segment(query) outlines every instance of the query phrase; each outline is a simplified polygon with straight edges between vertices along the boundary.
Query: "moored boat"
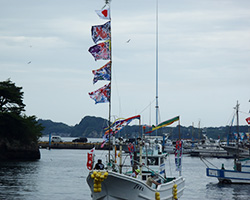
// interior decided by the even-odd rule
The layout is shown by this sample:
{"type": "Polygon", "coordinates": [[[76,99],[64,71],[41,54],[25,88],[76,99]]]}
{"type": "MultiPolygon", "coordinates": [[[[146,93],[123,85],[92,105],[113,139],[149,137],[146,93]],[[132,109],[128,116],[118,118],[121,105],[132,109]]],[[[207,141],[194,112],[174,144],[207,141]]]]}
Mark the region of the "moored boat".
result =
{"type": "MultiPolygon", "coordinates": [[[[240,154],[239,145],[238,138],[236,142],[236,147],[233,152],[234,158],[234,165],[233,169],[226,169],[223,163],[221,169],[211,168],[207,167],[206,172],[207,176],[216,178],[222,183],[242,183],[240,184],[250,183],[250,158],[243,158],[245,159],[240,158],[240,154]]],[[[239,115],[238,117],[239,110],[239,106],[238,101],[235,108],[236,109],[237,127],[239,127],[239,115]]],[[[237,134],[239,137],[239,128],[237,128],[237,134]]]]}
{"type": "Polygon", "coordinates": [[[92,195],[92,200],[115,200],[120,199],[129,200],[133,199],[137,200],[150,200],[155,199],[156,194],[163,200],[173,200],[173,191],[176,187],[177,193],[177,199],[183,194],[184,186],[184,181],[183,177],[179,177],[171,181],[163,183],[155,189],[147,185],[146,182],[138,178],[134,178],[130,176],[110,171],[109,170],[107,178],[101,183],[101,192],[94,192],[94,179],[91,178],[91,174],[87,179],[87,181],[91,189],[92,195]]]}
{"type": "MultiPolygon", "coordinates": [[[[167,176],[165,168],[166,167],[167,153],[162,153],[162,147],[160,144],[152,143],[145,143],[144,133],[138,141],[137,146],[133,143],[128,144],[128,154],[124,154],[122,151],[122,139],[119,143],[119,164],[117,164],[117,155],[115,143],[115,134],[131,122],[131,120],[137,119],[141,120],[139,115],[125,119],[119,119],[111,124],[111,106],[110,99],[111,93],[111,65],[112,61],[111,48],[111,37],[110,37],[108,42],[103,42],[100,46],[100,43],[89,48],[89,52],[95,57],[95,60],[102,59],[111,61],[101,68],[93,72],[96,78],[99,73],[103,77],[97,80],[109,80],[110,83],[93,92],[89,93],[90,97],[97,103],[102,103],[109,102],[109,125],[104,134],[104,144],[109,141],[109,150],[106,159],[106,168],[104,169],[93,170],[94,158],[94,148],[88,155],[88,159],[87,166],[89,170],[89,173],[86,180],[91,191],[91,196],[93,200],[141,200],[146,199],[167,200],[178,199],[183,193],[185,185],[185,180],[181,174],[182,141],[177,142],[176,155],[175,159],[177,168],[179,172],[179,176],[167,176]],[[113,152],[111,155],[111,138],[113,138],[113,152]],[[108,78],[104,78],[103,74],[109,74],[108,78]],[[106,70],[107,66],[110,66],[110,68],[106,70]]],[[[96,13],[103,19],[110,20],[103,25],[93,26],[92,29],[92,37],[95,43],[100,40],[103,40],[102,36],[107,35],[111,36],[110,30],[111,30],[110,9],[109,5],[110,1],[106,0],[106,5],[99,11],[96,13]],[[105,29],[105,34],[100,34],[99,31],[105,29]]],[[[152,128],[151,132],[179,120],[179,116],[158,124],[158,94],[156,94],[156,127],[152,128]]]]}
{"type": "MultiPolygon", "coordinates": [[[[130,160],[132,162],[124,162],[127,163],[133,163],[133,165],[119,165],[125,161],[121,161],[123,157],[120,151],[120,161],[118,166],[115,162],[107,164],[107,170],[91,171],[90,172],[87,178],[87,182],[91,190],[92,200],[109,200],[122,199],[127,200],[136,199],[140,200],[163,199],[168,200],[177,199],[181,197],[183,193],[185,186],[185,179],[181,175],[177,177],[169,176],[166,175],[166,170],[165,170],[168,154],[161,152],[161,144],[144,144],[140,141],[140,152],[130,160]],[[153,175],[151,174],[155,174],[154,179],[159,184],[150,186],[147,184],[147,180],[153,175]],[[132,176],[134,168],[140,169],[136,178],[132,176]],[[95,177],[100,177],[104,175],[106,172],[106,177],[102,181],[98,181],[95,177]],[[99,175],[95,175],[99,173],[99,175]]],[[[123,156],[127,158],[129,156],[123,156]]]]}
{"type": "Polygon", "coordinates": [[[249,160],[248,160],[242,159],[244,160],[239,160],[235,161],[234,169],[229,170],[222,167],[222,169],[208,168],[206,170],[207,176],[216,178],[222,183],[241,183],[241,184],[245,183],[249,184],[250,182],[250,164],[249,160]]]}

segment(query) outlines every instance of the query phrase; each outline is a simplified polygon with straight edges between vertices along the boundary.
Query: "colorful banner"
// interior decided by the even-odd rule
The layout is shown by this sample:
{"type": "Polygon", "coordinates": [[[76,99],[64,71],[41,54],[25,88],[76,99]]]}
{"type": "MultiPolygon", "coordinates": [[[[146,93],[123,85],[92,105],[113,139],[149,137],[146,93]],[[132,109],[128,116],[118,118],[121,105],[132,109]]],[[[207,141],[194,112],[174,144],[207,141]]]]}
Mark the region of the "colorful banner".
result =
{"type": "Polygon", "coordinates": [[[173,124],[174,122],[179,120],[179,116],[178,116],[176,117],[175,117],[166,121],[165,121],[161,123],[157,126],[153,126],[152,130],[145,133],[152,133],[153,131],[166,126],[173,124]]]}
{"type": "Polygon", "coordinates": [[[93,84],[94,84],[99,80],[105,80],[110,81],[111,79],[111,61],[109,61],[109,62],[99,69],[95,70],[92,70],[93,75],[94,73],[93,84]]]}
{"type": "Polygon", "coordinates": [[[233,134],[236,141],[238,139],[238,135],[235,131],[233,134]]]}
{"type": "Polygon", "coordinates": [[[111,83],[107,84],[104,86],[93,92],[90,92],[89,94],[91,99],[95,100],[95,104],[100,103],[105,103],[110,101],[110,89],[111,85],[110,87],[111,84],[109,84],[111,83]]]}
{"type": "Polygon", "coordinates": [[[127,147],[128,147],[130,158],[131,167],[135,166],[134,165],[134,159],[133,158],[135,150],[134,145],[131,143],[129,143],[127,147]]]}
{"type": "Polygon", "coordinates": [[[250,123],[250,117],[248,117],[247,119],[246,117],[246,121],[249,125],[250,123]]]}
{"type": "Polygon", "coordinates": [[[243,141],[245,137],[245,133],[243,132],[241,132],[239,133],[241,141],[243,141]]]}
{"type": "Polygon", "coordinates": [[[105,8],[101,10],[95,10],[95,11],[100,18],[103,19],[110,20],[110,8],[106,8],[105,10],[105,8]]]}
{"type": "Polygon", "coordinates": [[[103,141],[101,145],[101,148],[103,148],[106,142],[107,143],[109,140],[109,134],[104,134],[103,137],[103,141]]]}
{"type": "Polygon", "coordinates": [[[247,136],[244,132],[239,132],[239,136],[237,132],[235,132],[233,133],[235,140],[241,139],[240,140],[242,141],[246,138],[247,138],[247,136]],[[245,137],[245,136],[246,136],[246,137],[245,137]]]}
{"type": "Polygon", "coordinates": [[[105,128],[106,131],[105,132],[103,137],[103,141],[101,147],[102,149],[104,145],[109,139],[109,135],[115,135],[118,131],[120,131],[127,125],[132,121],[135,119],[140,119],[140,115],[138,115],[125,119],[118,119],[114,122],[112,123],[110,127],[105,128]],[[110,131],[110,134],[109,133],[110,131]]]}
{"type": "Polygon", "coordinates": [[[99,42],[100,41],[110,40],[111,36],[111,32],[110,21],[106,22],[105,24],[101,25],[92,26],[91,31],[92,38],[95,43],[99,42]]]}
{"type": "Polygon", "coordinates": [[[175,157],[176,171],[181,171],[182,169],[182,154],[183,142],[181,140],[177,140],[176,143],[175,153],[175,157]]]}
{"type": "Polygon", "coordinates": [[[90,47],[88,51],[90,52],[95,59],[96,60],[107,60],[111,59],[110,42],[111,41],[107,41],[107,42],[100,43],[91,47],[90,47]]]}
{"type": "Polygon", "coordinates": [[[87,153],[87,168],[90,170],[94,169],[93,168],[94,159],[94,155],[95,147],[91,149],[89,153],[87,153]]]}
{"type": "Polygon", "coordinates": [[[126,126],[133,120],[136,119],[140,119],[140,115],[138,115],[125,119],[119,119],[112,123],[110,128],[108,127],[104,129],[108,130],[104,133],[107,134],[109,133],[109,128],[110,130],[112,133],[112,134],[116,134],[117,132],[121,130],[126,126]]]}

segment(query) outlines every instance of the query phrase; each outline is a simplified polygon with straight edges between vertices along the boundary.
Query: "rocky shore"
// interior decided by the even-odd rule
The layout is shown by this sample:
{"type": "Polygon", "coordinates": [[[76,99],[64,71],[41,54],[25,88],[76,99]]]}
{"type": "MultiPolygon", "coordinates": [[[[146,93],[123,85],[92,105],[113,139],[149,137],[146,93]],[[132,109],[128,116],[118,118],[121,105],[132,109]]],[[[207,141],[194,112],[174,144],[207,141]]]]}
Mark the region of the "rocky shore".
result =
{"type": "Polygon", "coordinates": [[[28,145],[24,145],[18,144],[20,143],[16,141],[10,142],[12,143],[5,141],[1,141],[0,144],[0,161],[4,161],[9,160],[13,161],[16,160],[25,160],[23,161],[32,160],[37,160],[41,158],[40,151],[38,145],[34,144],[28,145]]]}

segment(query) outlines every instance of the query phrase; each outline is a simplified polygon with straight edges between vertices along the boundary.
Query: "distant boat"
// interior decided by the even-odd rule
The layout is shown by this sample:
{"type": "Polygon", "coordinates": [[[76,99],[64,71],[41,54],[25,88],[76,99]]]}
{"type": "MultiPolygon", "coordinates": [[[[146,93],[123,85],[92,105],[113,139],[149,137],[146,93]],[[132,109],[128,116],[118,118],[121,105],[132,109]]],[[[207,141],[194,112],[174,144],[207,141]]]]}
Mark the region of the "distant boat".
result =
{"type": "MultiPolygon", "coordinates": [[[[240,159],[239,154],[240,153],[239,148],[239,144],[237,139],[236,146],[237,148],[234,149],[234,156],[235,154],[234,163],[234,169],[228,170],[230,169],[225,169],[223,163],[221,169],[209,168],[209,166],[206,170],[207,176],[216,178],[222,183],[250,183],[250,158],[248,157],[249,158],[240,159]]],[[[239,106],[238,101],[235,108],[236,109],[237,125],[237,133],[239,137],[239,122],[238,118],[239,106]]]]}
{"type": "Polygon", "coordinates": [[[195,145],[196,146],[192,148],[189,153],[190,153],[190,156],[197,157],[208,157],[225,158],[232,158],[232,155],[231,155],[225,150],[220,146],[219,140],[215,140],[209,139],[204,133],[203,136],[204,140],[202,140],[202,143],[199,143],[195,145]]]}

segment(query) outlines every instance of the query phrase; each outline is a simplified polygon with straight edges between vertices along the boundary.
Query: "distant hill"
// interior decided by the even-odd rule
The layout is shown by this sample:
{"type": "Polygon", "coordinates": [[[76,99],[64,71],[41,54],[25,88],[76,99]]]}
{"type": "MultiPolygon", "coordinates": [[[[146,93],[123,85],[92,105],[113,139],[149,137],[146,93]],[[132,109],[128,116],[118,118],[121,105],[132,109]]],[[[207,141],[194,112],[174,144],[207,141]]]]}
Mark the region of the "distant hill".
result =
{"type": "Polygon", "coordinates": [[[87,116],[83,118],[80,123],[75,125],[72,129],[70,136],[75,137],[79,136],[86,137],[91,137],[93,138],[98,137],[102,137],[103,133],[103,129],[107,127],[108,125],[108,120],[98,117],[87,116]]]}
{"type": "MultiPolygon", "coordinates": [[[[47,135],[51,133],[54,135],[66,136],[75,137],[100,138],[103,136],[104,130],[108,125],[108,120],[98,117],[90,116],[86,116],[79,123],[74,126],[69,126],[66,124],[59,122],[54,122],[50,120],[45,120],[39,119],[38,122],[45,128],[42,135],[47,135]]],[[[223,139],[227,138],[227,134],[232,140],[233,135],[228,133],[236,132],[236,126],[231,127],[227,126],[223,127],[208,127],[200,129],[191,127],[193,126],[186,127],[182,126],[180,127],[181,133],[181,138],[186,139],[192,139],[190,138],[199,139],[203,139],[203,134],[207,134],[208,138],[219,139],[217,138],[223,139]]],[[[131,126],[127,126],[119,133],[117,133],[117,137],[132,138],[137,137],[142,135],[142,128],[136,125],[131,126]]],[[[177,139],[179,136],[179,127],[178,126],[174,127],[167,127],[159,129],[157,133],[158,135],[162,135],[168,133],[170,134],[170,139],[177,139]]],[[[240,132],[248,132],[248,126],[240,126],[240,132]]]]}
{"type": "Polygon", "coordinates": [[[37,121],[45,128],[42,135],[46,135],[50,134],[63,136],[78,137],[91,137],[93,138],[98,137],[102,137],[103,132],[102,132],[104,128],[108,126],[108,120],[98,117],[86,116],[81,120],[79,124],[77,124],[74,126],[69,126],[63,123],[54,122],[50,120],[46,120],[40,119],[37,121]]]}

